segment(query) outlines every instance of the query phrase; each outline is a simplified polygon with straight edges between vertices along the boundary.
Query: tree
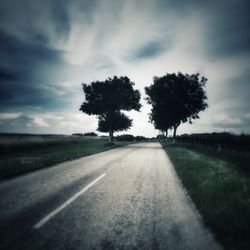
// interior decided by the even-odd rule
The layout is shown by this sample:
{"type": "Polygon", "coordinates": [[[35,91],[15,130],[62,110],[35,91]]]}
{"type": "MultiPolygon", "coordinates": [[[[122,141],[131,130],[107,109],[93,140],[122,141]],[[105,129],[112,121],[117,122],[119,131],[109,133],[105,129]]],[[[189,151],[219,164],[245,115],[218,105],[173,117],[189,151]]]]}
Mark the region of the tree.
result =
{"type": "Polygon", "coordinates": [[[169,128],[170,129],[174,129],[174,139],[176,136],[176,132],[179,125],[187,121],[191,124],[193,119],[199,118],[198,112],[205,110],[208,106],[206,102],[207,97],[204,88],[207,81],[206,77],[200,77],[199,74],[191,74],[193,75],[179,73],[167,74],[162,77],[153,77],[153,83],[149,87],[145,87],[145,91],[147,95],[146,99],[148,103],[152,105],[150,116],[150,120],[154,125],[156,129],[159,129],[167,132],[169,128]]]}
{"type": "MultiPolygon", "coordinates": [[[[111,113],[111,115],[104,114],[99,116],[98,119],[98,131],[103,132],[109,132],[110,130],[110,124],[112,121],[113,129],[112,127],[113,132],[118,131],[126,130],[130,128],[132,125],[132,119],[128,119],[130,118],[124,114],[120,112],[113,112],[115,113],[111,113]]],[[[111,136],[110,141],[114,140],[113,139],[113,133],[109,136],[111,136]]]]}
{"type": "Polygon", "coordinates": [[[149,114],[150,120],[150,122],[152,122],[155,128],[161,131],[161,132],[165,132],[165,133],[166,138],[168,134],[168,130],[171,129],[174,124],[173,120],[171,118],[174,116],[170,115],[171,110],[167,111],[165,106],[163,105],[154,105],[151,110],[151,113],[149,114]],[[167,116],[166,114],[166,110],[168,114],[167,116]]]}
{"type": "Polygon", "coordinates": [[[99,136],[94,132],[89,132],[85,133],[82,135],[87,136],[95,136],[93,137],[99,136]]]}
{"type": "Polygon", "coordinates": [[[109,140],[112,141],[113,139],[113,132],[127,129],[132,125],[132,121],[125,115],[121,112],[122,110],[129,111],[133,109],[139,111],[141,106],[140,102],[140,92],[133,89],[134,83],[127,77],[120,77],[114,76],[113,78],[109,78],[104,81],[99,81],[93,82],[89,84],[82,84],[85,95],[85,102],[81,105],[80,110],[85,113],[89,115],[97,115],[99,120],[98,131],[109,132],[109,140]]]}

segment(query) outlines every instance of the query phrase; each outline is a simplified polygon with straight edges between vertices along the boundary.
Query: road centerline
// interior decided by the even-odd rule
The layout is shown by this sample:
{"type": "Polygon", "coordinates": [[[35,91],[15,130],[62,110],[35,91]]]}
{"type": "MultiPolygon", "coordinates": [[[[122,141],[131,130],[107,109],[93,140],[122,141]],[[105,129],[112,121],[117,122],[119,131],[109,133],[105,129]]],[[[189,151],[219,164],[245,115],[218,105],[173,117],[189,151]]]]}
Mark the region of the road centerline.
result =
{"type": "Polygon", "coordinates": [[[53,217],[69,205],[80,196],[90,188],[94,185],[106,175],[106,173],[105,173],[101,175],[85,187],[70,198],[60,206],[58,207],[39,221],[32,227],[35,229],[39,229],[45,224],[53,217]]]}

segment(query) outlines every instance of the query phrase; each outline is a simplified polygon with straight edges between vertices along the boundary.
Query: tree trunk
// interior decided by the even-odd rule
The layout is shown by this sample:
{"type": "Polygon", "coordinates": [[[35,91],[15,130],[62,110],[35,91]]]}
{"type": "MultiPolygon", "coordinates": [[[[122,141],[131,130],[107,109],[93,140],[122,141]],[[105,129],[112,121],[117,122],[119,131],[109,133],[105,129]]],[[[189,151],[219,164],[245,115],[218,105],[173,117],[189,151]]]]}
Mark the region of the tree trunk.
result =
{"type": "Polygon", "coordinates": [[[179,126],[175,126],[174,129],[173,137],[175,141],[177,128],[179,126]]]}
{"type": "Polygon", "coordinates": [[[111,128],[109,131],[109,142],[113,142],[113,130],[111,128]]]}
{"type": "Polygon", "coordinates": [[[175,125],[174,128],[173,138],[173,142],[175,142],[177,129],[180,124],[181,123],[179,123],[175,125]]]}
{"type": "Polygon", "coordinates": [[[165,136],[167,139],[168,134],[168,130],[166,130],[165,132],[165,136]]]}
{"type": "Polygon", "coordinates": [[[112,119],[112,115],[111,111],[108,115],[109,123],[109,142],[113,142],[113,128],[112,119]]]}

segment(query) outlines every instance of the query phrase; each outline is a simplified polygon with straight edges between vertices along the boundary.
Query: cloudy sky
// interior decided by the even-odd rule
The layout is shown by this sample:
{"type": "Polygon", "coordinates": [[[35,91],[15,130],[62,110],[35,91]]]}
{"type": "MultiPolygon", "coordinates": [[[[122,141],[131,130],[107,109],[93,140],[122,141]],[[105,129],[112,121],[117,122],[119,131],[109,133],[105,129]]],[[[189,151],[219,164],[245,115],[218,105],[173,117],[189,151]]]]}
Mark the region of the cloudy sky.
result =
{"type": "Polygon", "coordinates": [[[95,80],[103,80],[114,75],[126,75],[135,83],[135,87],[141,91],[143,107],[140,112],[129,112],[135,126],[125,133],[153,136],[158,133],[148,121],[149,106],[145,103],[144,87],[152,83],[152,77],[180,71],[184,73],[199,73],[208,78],[206,89],[209,107],[193,125],[184,124],[180,126],[178,133],[186,133],[220,131],[230,131],[236,133],[250,133],[250,104],[250,5],[248,0],[213,0],[209,1],[193,0],[55,0],[0,0],[0,132],[58,133],[69,134],[76,132],[86,132],[95,131],[97,124],[96,118],[80,113],[79,108],[84,99],[81,83],[89,83],[95,80]]]}

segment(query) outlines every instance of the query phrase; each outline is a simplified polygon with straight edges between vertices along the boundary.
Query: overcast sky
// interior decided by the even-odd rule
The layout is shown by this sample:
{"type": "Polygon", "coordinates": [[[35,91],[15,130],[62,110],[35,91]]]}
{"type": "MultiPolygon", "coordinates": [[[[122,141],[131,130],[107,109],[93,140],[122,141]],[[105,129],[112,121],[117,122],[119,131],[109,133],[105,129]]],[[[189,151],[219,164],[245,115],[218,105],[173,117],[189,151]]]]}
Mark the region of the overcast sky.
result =
{"type": "Polygon", "coordinates": [[[80,113],[79,108],[84,99],[81,83],[89,83],[95,80],[104,80],[108,77],[126,75],[135,83],[135,87],[142,92],[142,112],[129,112],[129,116],[133,119],[133,128],[124,132],[136,135],[154,136],[158,133],[148,121],[149,106],[145,103],[144,87],[150,85],[153,77],[180,71],[187,74],[198,73],[208,78],[207,91],[209,108],[200,114],[200,118],[191,125],[185,124],[180,126],[178,134],[219,131],[228,131],[236,133],[250,133],[250,12],[250,5],[248,0],[214,0],[209,1],[193,0],[69,0],[0,0],[0,132],[58,133],[69,134],[76,132],[85,132],[96,131],[97,121],[95,117],[80,113]]]}

